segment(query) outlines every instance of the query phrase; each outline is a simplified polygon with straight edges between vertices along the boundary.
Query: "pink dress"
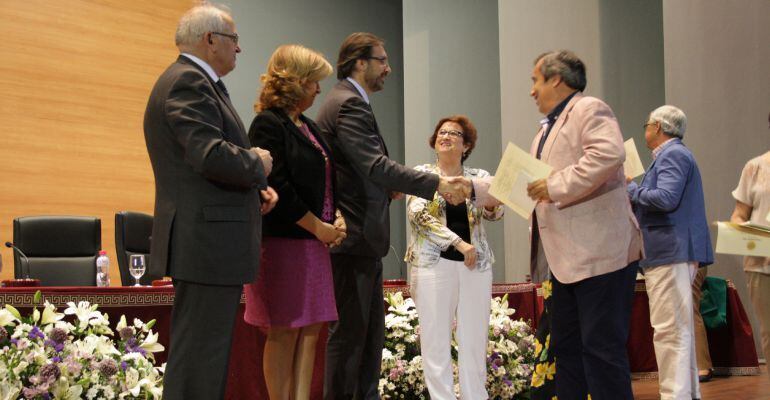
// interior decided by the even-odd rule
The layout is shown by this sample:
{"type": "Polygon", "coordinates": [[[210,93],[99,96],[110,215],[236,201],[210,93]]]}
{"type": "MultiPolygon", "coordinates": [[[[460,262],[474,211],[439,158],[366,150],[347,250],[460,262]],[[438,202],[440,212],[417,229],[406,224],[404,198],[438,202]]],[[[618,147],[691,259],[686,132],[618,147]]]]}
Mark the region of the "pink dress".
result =
{"type": "MultiPolygon", "coordinates": [[[[244,286],[246,305],[244,320],[251,325],[270,328],[274,326],[296,328],[311,325],[317,323],[338,320],[333,285],[329,252],[322,242],[316,239],[301,239],[278,237],[262,237],[262,253],[259,272],[255,282],[244,286]]],[[[326,168],[326,188],[322,220],[329,222],[333,221],[334,210],[332,194],[332,173],[331,164],[327,157],[326,168]]],[[[316,148],[326,156],[323,148],[303,123],[301,131],[315,144],[316,148]]]]}

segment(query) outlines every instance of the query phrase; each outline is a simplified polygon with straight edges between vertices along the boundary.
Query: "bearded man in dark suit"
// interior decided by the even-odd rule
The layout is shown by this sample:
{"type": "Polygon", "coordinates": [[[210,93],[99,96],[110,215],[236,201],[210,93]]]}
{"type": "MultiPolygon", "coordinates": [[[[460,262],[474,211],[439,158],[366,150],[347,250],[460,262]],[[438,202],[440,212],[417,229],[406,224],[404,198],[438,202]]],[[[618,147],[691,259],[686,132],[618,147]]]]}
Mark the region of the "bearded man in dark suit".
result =
{"type": "Polygon", "coordinates": [[[176,34],[176,44],[182,54],[158,79],[148,101],[144,123],[145,140],[155,176],[156,192],[150,263],[154,274],[172,276],[175,289],[169,356],[164,379],[163,399],[222,399],[224,395],[232,333],[243,284],[253,281],[258,269],[261,232],[261,213],[267,213],[275,204],[278,196],[267,185],[266,178],[272,167],[272,159],[267,151],[251,147],[243,125],[220,78],[234,69],[239,46],[234,22],[228,11],[212,4],[193,7],[180,20],[176,34]]]}
{"type": "Polygon", "coordinates": [[[369,101],[369,95],[383,89],[385,79],[391,70],[383,40],[370,33],[352,33],[341,45],[337,64],[339,81],[326,97],[318,113],[317,122],[332,152],[337,180],[338,206],[346,221],[348,237],[340,245],[330,250],[339,320],[330,324],[326,358],[324,399],[379,399],[378,386],[384,337],[383,279],[381,258],[387,254],[389,247],[389,206],[391,199],[401,198],[404,192],[431,200],[437,191],[453,204],[461,202],[471,193],[470,182],[462,177],[448,178],[408,168],[390,159],[369,101]]]}

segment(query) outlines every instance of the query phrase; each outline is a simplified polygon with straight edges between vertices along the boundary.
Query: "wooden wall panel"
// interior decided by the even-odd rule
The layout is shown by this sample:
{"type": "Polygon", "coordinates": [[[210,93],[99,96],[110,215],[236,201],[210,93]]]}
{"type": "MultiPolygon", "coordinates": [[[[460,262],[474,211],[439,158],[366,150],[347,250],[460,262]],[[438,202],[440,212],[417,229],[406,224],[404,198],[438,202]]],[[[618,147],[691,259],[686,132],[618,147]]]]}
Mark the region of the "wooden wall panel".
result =
{"type": "MultiPolygon", "coordinates": [[[[61,1],[39,0],[0,0],[0,9],[0,123],[0,242],[12,241],[12,219],[19,216],[53,214],[90,215],[102,218],[102,248],[108,252],[112,262],[111,277],[113,285],[120,284],[114,242],[114,214],[121,209],[152,213],[154,197],[154,181],[144,142],[142,124],[147,97],[157,77],[177,56],[173,35],[179,16],[194,3],[190,0],[73,0],[61,1]]],[[[3,246],[1,252],[4,266],[0,278],[7,279],[13,276],[13,259],[11,251],[3,246]]]]}

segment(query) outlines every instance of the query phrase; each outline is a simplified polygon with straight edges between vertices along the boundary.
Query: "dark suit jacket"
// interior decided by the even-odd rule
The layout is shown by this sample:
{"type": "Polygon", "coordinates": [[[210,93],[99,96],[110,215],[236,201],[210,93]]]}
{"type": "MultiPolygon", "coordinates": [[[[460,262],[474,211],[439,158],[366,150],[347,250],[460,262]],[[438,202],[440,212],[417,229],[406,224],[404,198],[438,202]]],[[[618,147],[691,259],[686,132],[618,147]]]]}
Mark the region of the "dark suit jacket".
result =
{"type": "Polygon", "coordinates": [[[438,175],[416,171],[389,159],[385,142],[381,136],[371,107],[364,101],[353,84],[346,80],[340,80],[327,95],[316,119],[323,135],[332,151],[337,180],[337,203],[346,220],[347,228],[347,237],[340,246],[333,248],[330,252],[375,257],[384,257],[389,248],[389,191],[396,191],[425,198],[432,199],[439,182],[438,175]]]}
{"type": "Polygon", "coordinates": [[[702,267],[713,263],[713,254],[706,215],[701,176],[693,155],[677,137],[669,145],[660,152],[647,171],[639,185],[631,181],[628,187],[628,192],[641,228],[644,242],[645,258],[639,262],[641,267],[652,267],[662,265],[695,261],[702,267]]]}
{"type": "Polygon", "coordinates": [[[145,114],[144,125],[145,140],[155,176],[156,190],[150,264],[157,275],[169,275],[177,279],[205,284],[236,285],[253,281],[258,268],[261,224],[259,190],[267,184],[261,159],[252,151],[242,123],[230,101],[215,85],[210,76],[191,60],[181,56],[160,77],[152,90],[145,114]]]}
{"type": "MultiPolygon", "coordinates": [[[[269,185],[275,189],[279,196],[279,201],[273,210],[264,217],[263,235],[296,238],[314,238],[315,236],[295,223],[309,211],[319,218],[322,218],[326,186],[325,159],[323,155],[292,121],[286,113],[279,109],[267,109],[256,116],[252,123],[248,134],[252,145],[269,150],[273,158],[273,168],[268,179],[269,185]]],[[[324,149],[327,155],[331,157],[329,148],[324,142],[315,123],[301,114],[300,118],[308,127],[311,132],[324,149]]]]}

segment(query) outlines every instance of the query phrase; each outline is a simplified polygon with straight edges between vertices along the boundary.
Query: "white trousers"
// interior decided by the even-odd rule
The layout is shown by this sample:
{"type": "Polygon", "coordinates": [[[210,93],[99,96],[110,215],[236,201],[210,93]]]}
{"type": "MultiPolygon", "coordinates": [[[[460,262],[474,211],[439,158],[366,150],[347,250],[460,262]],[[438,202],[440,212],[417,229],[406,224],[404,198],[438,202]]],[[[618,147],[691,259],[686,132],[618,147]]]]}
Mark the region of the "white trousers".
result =
{"type": "Polygon", "coordinates": [[[651,324],[654,330],[653,342],[658,367],[660,400],[690,400],[701,397],[699,386],[695,346],[692,290],[691,286],[697,270],[696,262],[663,265],[644,269],[644,274],[649,302],[651,324]]]}
{"type": "Polygon", "coordinates": [[[468,269],[463,263],[440,258],[439,262],[430,267],[411,267],[411,292],[418,312],[420,327],[420,341],[425,381],[432,400],[455,400],[451,352],[453,321],[457,318],[456,335],[458,347],[459,380],[461,399],[472,400],[481,400],[489,398],[485,388],[486,380],[486,359],[491,296],[492,269],[481,272],[468,269]]]}

